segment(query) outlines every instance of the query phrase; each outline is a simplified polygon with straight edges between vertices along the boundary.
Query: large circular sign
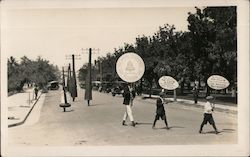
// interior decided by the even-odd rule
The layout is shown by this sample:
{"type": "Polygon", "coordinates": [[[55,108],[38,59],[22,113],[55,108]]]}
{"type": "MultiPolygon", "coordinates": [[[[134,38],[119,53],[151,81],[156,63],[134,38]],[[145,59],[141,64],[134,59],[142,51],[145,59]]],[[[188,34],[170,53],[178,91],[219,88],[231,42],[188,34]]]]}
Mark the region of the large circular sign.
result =
{"type": "Polygon", "coordinates": [[[228,87],[230,83],[229,82],[227,79],[219,75],[213,75],[209,77],[207,81],[208,86],[213,89],[220,90],[224,89],[228,87]]]}
{"type": "Polygon", "coordinates": [[[159,80],[159,82],[158,80],[160,86],[165,89],[169,90],[173,90],[177,88],[178,88],[179,84],[175,79],[170,76],[162,76],[159,80]]]}
{"type": "Polygon", "coordinates": [[[141,57],[138,55],[134,53],[126,53],[119,57],[116,64],[116,69],[117,73],[121,79],[125,81],[130,83],[138,81],[143,75],[145,70],[145,66],[143,61],[141,57]]]}

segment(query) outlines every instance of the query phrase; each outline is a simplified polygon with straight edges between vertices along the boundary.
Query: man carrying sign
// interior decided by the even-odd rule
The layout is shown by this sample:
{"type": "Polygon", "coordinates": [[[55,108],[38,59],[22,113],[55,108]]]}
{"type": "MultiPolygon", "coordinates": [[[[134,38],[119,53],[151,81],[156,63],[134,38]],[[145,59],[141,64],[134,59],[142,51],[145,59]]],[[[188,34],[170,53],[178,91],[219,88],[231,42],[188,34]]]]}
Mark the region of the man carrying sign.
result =
{"type": "Polygon", "coordinates": [[[123,103],[125,106],[125,113],[124,113],[122,125],[126,125],[125,123],[128,116],[131,122],[132,122],[132,126],[136,127],[135,126],[135,124],[132,112],[132,108],[131,108],[133,105],[133,100],[135,97],[135,92],[131,86],[132,85],[129,85],[127,84],[124,89],[124,91],[123,95],[124,99],[123,103]]]}
{"type": "Polygon", "coordinates": [[[209,124],[213,126],[214,129],[216,134],[218,134],[219,133],[216,127],[212,114],[213,111],[215,106],[214,105],[214,97],[212,96],[207,96],[206,99],[207,101],[204,107],[204,118],[202,123],[201,124],[200,128],[199,133],[202,133],[203,126],[209,122],[209,124]]]}
{"type": "Polygon", "coordinates": [[[165,113],[164,104],[165,103],[163,98],[165,97],[165,93],[164,92],[160,92],[159,95],[160,97],[158,98],[156,102],[156,106],[157,106],[155,119],[152,127],[154,130],[157,119],[158,121],[160,117],[163,121],[164,119],[164,121],[166,125],[166,129],[169,129],[167,121],[167,118],[165,113]]]}

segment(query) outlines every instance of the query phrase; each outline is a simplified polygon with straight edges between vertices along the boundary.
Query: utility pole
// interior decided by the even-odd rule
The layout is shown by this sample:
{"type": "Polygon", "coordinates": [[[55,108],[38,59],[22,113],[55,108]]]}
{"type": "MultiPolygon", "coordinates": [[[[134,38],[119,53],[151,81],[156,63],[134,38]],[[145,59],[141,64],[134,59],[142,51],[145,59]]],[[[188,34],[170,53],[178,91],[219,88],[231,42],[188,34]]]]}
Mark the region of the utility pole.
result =
{"type": "Polygon", "coordinates": [[[77,98],[77,86],[76,81],[75,66],[75,57],[73,53],[72,55],[72,59],[73,73],[72,86],[73,84],[72,96],[74,102],[75,98],[76,96],[77,98]]]}
{"type": "Polygon", "coordinates": [[[67,89],[71,95],[72,92],[71,91],[71,67],[69,62],[68,70],[68,74],[67,77],[68,75],[67,80],[67,89]]]}
{"type": "Polygon", "coordinates": [[[85,87],[86,87],[85,91],[85,95],[84,99],[87,100],[88,106],[90,106],[90,100],[92,100],[92,75],[91,70],[92,72],[91,62],[92,54],[92,50],[95,51],[97,50],[99,54],[99,49],[94,49],[90,48],[88,49],[89,51],[89,57],[88,68],[88,72],[85,83],[85,87]]]}
{"type": "Polygon", "coordinates": [[[98,61],[98,65],[100,78],[100,82],[102,83],[102,65],[101,61],[98,61]]]}
{"type": "Polygon", "coordinates": [[[73,68],[72,73],[72,79],[70,76],[70,85],[71,91],[70,89],[71,96],[73,100],[74,101],[77,96],[77,84],[76,80],[75,67],[75,56],[81,56],[79,55],[75,55],[73,54],[70,56],[66,56],[66,58],[68,57],[68,59],[72,59],[72,70],[73,68]]]}

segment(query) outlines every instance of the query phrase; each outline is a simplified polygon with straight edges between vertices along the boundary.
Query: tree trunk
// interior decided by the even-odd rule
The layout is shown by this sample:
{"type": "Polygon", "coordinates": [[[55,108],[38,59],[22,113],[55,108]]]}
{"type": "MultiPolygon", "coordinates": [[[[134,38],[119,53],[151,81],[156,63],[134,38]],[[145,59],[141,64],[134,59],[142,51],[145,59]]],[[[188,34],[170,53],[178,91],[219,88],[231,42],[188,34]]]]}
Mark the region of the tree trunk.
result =
{"type": "Polygon", "coordinates": [[[183,81],[181,83],[181,91],[180,92],[182,96],[184,93],[184,82],[185,82],[183,78],[183,81]]]}
{"type": "Polygon", "coordinates": [[[175,90],[174,88],[174,100],[176,103],[177,99],[176,88],[175,90]]]}
{"type": "Polygon", "coordinates": [[[141,77],[140,84],[140,96],[142,94],[143,90],[143,81],[141,77]]]}
{"type": "Polygon", "coordinates": [[[206,82],[206,96],[210,95],[211,91],[210,92],[210,88],[207,84],[206,82]]]}
{"type": "Polygon", "coordinates": [[[152,92],[152,80],[150,84],[150,85],[149,98],[151,98],[152,92]]]}

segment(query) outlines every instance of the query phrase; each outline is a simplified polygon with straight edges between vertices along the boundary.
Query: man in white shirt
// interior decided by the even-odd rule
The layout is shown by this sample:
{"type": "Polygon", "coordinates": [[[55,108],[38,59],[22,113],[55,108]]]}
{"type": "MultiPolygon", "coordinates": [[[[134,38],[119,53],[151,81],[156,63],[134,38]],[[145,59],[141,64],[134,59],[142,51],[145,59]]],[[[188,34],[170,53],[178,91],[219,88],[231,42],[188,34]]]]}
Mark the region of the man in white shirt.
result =
{"type": "Polygon", "coordinates": [[[219,133],[217,129],[213,118],[212,113],[214,109],[214,101],[213,103],[214,98],[211,96],[207,96],[206,99],[207,101],[204,107],[204,118],[202,123],[201,124],[200,128],[199,133],[202,133],[202,129],[205,124],[207,124],[208,121],[209,123],[209,124],[213,126],[214,129],[216,134],[218,134],[219,133]]]}

